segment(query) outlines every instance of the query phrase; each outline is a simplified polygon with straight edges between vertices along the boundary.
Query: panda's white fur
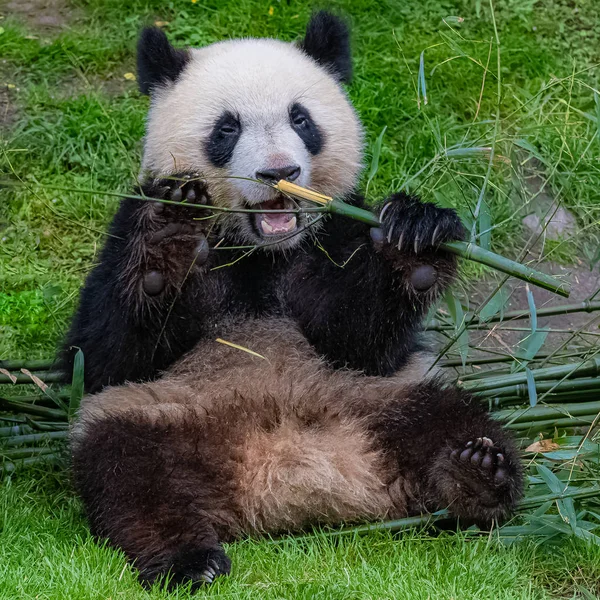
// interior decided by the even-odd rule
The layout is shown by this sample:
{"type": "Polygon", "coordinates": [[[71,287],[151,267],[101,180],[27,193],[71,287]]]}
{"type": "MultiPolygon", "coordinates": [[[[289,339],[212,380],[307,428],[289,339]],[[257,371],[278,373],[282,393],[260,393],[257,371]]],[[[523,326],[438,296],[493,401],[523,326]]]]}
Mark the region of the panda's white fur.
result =
{"type": "MultiPolygon", "coordinates": [[[[334,197],[347,194],[355,188],[362,163],[363,134],[360,122],[343,89],[325,67],[319,65],[295,45],[272,39],[240,39],[216,43],[204,48],[190,50],[189,60],[179,77],[154,91],[148,118],[142,167],[142,178],[184,172],[199,172],[207,179],[213,204],[233,208],[246,208],[275,198],[276,192],[270,187],[247,179],[256,179],[258,171],[296,164],[302,168],[296,183],[334,197]],[[221,168],[214,166],[207,156],[202,142],[207,139],[225,107],[239,117],[242,132],[228,164],[221,168]],[[323,148],[313,156],[290,125],[289,109],[297,101],[308,109],[324,138],[323,148]]],[[[256,243],[245,215],[237,214],[221,221],[230,232],[235,221],[246,242],[256,243]]],[[[293,236],[287,242],[287,246],[296,244],[301,236],[293,236]]]]}

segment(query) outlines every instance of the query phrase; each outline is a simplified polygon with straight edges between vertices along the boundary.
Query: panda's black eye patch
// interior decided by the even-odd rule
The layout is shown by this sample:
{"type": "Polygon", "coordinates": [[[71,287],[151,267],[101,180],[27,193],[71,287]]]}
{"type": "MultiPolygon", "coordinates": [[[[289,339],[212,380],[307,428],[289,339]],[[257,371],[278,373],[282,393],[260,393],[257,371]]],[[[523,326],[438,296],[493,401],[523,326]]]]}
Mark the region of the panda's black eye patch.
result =
{"type": "Polygon", "coordinates": [[[323,136],[316,124],[312,119],[308,110],[299,103],[294,103],[290,109],[290,120],[291,126],[304,143],[307,149],[311,154],[316,155],[321,151],[323,144],[323,136]]]}
{"type": "Polygon", "coordinates": [[[207,141],[205,147],[208,157],[215,166],[220,167],[224,167],[230,160],[237,142],[241,134],[241,125],[238,118],[230,112],[224,112],[215,124],[207,141]]]}

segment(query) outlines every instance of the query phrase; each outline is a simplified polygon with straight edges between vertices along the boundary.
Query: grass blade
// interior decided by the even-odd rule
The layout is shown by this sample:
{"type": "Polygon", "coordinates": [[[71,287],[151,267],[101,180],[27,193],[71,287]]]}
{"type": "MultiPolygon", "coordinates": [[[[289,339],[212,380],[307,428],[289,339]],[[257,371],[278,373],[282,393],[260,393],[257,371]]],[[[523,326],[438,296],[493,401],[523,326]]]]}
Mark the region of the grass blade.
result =
{"type": "Polygon", "coordinates": [[[379,162],[381,151],[383,138],[387,129],[387,126],[384,126],[374,145],[372,158],[367,181],[365,191],[365,195],[368,196],[368,192],[370,184],[377,172],[379,167],[379,162]]]}

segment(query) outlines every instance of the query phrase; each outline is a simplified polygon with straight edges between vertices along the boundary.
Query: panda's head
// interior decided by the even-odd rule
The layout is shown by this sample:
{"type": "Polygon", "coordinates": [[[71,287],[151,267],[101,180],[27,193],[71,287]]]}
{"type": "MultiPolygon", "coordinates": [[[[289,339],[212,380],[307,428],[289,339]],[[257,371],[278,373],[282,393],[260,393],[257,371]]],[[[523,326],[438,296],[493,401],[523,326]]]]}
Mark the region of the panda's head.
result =
{"type": "MultiPolygon", "coordinates": [[[[259,210],[294,208],[294,204],[270,187],[252,180],[275,182],[286,179],[330,196],[344,195],[354,188],[361,168],[362,154],[362,130],[360,122],[341,85],[352,76],[348,29],[344,22],[329,13],[319,12],[312,17],[303,40],[295,44],[272,39],[248,39],[228,40],[197,49],[175,50],[160,29],[145,29],[138,44],[138,78],[141,91],[151,96],[142,168],[143,177],[162,177],[181,172],[197,172],[206,178],[213,205],[259,210]]],[[[219,221],[228,234],[242,244],[258,244],[281,249],[296,245],[306,235],[311,215],[244,213],[226,213],[219,221]]]]}

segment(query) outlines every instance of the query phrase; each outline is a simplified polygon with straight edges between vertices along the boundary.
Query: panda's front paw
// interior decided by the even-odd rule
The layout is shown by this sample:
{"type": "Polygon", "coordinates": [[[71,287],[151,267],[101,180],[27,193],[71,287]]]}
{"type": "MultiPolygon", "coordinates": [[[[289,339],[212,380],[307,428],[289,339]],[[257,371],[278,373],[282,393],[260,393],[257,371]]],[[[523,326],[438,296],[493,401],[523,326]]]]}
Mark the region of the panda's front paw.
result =
{"type": "Polygon", "coordinates": [[[166,290],[177,288],[190,273],[192,269],[202,267],[209,259],[209,245],[208,238],[214,214],[208,209],[210,200],[205,181],[198,174],[182,174],[155,181],[149,191],[156,200],[146,211],[147,219],[143,235],[145,267],[141,282],[143,292],[148,296],[157,296],[166,290]]]}
{"type": "Polygon", "coordinates": [[[179,220],[191,220],[206,216],[201,207],[210,205],[210,199],[206,182],[199,173],[183,173],[172,175],[166,178],[155,181],[154,187],[156,191],[157,201],[154,205],[154,210],[168,221],[179,220]],[[164,199],[168,202],[160,202],[164,199]]]}
{"type": "Polygon", "coordinates": [[[436,249],[440,244],[450,241],[463,240],[465,236],[465,230],[458,215],[453,209],[443,208],[431,203],[422,202],[418,198],[402,193],[391,195],[386,201],[380,213],[380,227],[371,230],[371,237],[376,245],[387,247],[401,253],[411,255],[418,255],[429,250],[436,249]]]}

